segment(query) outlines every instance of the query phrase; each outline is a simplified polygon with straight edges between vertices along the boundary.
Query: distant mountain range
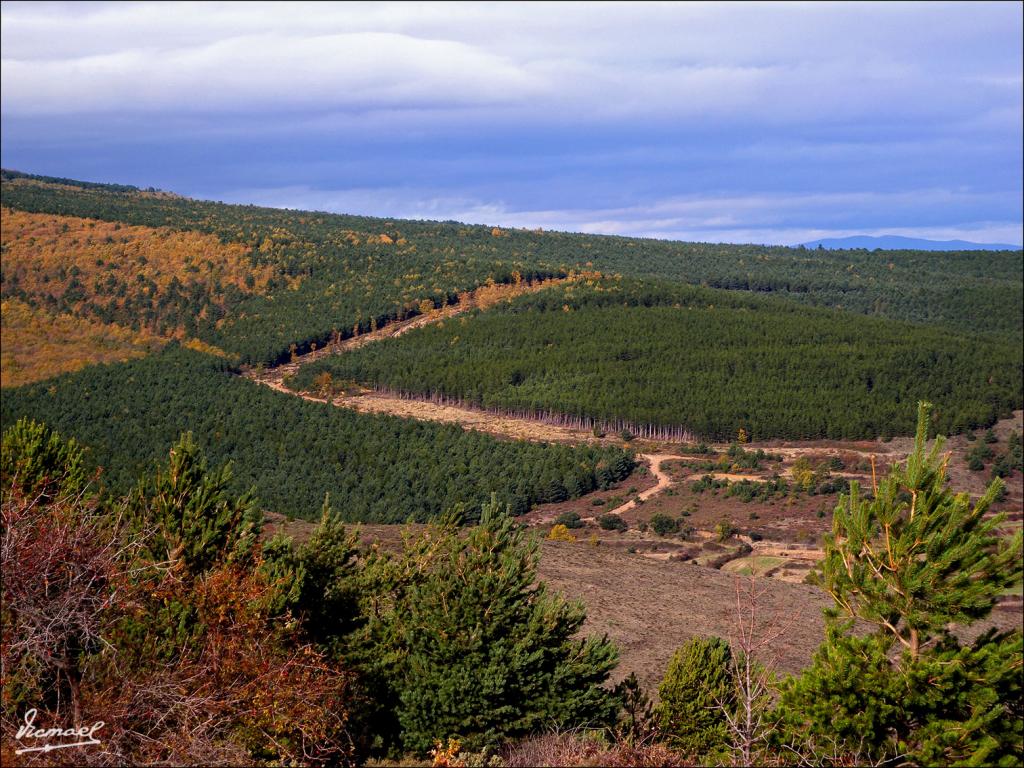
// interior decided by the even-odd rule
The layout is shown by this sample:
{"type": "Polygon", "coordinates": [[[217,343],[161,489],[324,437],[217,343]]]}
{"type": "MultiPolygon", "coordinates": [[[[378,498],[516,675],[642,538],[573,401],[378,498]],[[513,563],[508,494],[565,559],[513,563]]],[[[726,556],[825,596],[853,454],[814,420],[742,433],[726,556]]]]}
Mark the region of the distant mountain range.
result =
{"type": "Polygon", "coordinates": [[[941,241],[890,235],[876,237],[860,235],[846,237],[822,239],[804,243],[804,247],[816,249],[820,246],[826,249],[861,249],[872,250],[877,249],[894,250],[899,249],[941,251],[972,250],[1022,250],[1020,245],[980,243],[959,240],[941,241]]]}

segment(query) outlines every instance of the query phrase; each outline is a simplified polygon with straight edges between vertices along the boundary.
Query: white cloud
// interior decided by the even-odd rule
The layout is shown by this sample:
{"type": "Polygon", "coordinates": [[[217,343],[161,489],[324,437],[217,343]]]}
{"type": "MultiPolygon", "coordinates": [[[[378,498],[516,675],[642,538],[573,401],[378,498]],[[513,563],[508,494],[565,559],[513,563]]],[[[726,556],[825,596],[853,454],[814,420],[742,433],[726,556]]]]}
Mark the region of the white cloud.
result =
{"type": "Polygon", "coordinates": [[[627,207],[590,209],[517,210],[500,201],[482,201],[463,196],[437,195],[435,191],[406,188],[365,188],[327,191],[295,186],[283,188],[243,189],[230,192],[223,198],[229,202],[249,202],[266,206],[415,219],[450,220],[489,225],[692,241],[779,244],[796,244],[821,238],[887,234],[943,240],[962,239],[977,242],[1022,243],[1024,228],[1020,222],[992,221],[967,221],[941,226],[857,226],[851,223],[859,217],[877,218],[880,210],[892,217],[912,219],[921,206],[947,207],[952,211],[966,203],[982,203],[996,197],[967,191],[928,189],[889,193],[852,193],[702,197],[673,197],[627,207]],[[826,226],[806,226],[805,221],[827,222],[826,226]]]}
{"type": "Polygon", "coordinates": [[[519,118],[625,119],[702,119],[723,114],[758,121],[797,121],[879,113],[949,115],[960,110],[1019,106],[1020,45],[1008,42],[1021,32],[1020,14],[1002,4],[917,4],[549,3],[209,3],[3,4],[2,106],[13,115],[99,112],[378,109],[515,105],[519,118]]]}
{"type": "Polygon", "coordinates": [[[277,107],[328,110],[346,106],[416,105],[421,103],[442,101],[449,104],[492,103],[528,96],[537,90],[527,73],[494,55],[458,42],[426,40],[390,33],[367,32],[295,38],[272,34],[231,38],[202,46],[165,51],[137,49],[78,58],[41,61],[5,60],[3,70],[3,101],[5,110],[38,114],[69,112],[162,110],[170,108],[211,112],[277,107]]]}
{"type": "Polygon", "coordinates": [[[881,233],[1020,242],[1021,222],[985,221],[1019,213],[1024,21],[1018,5],[1003,3],[67,3],[2,3],[0,101],[3,110],[5,162],[72,175],[61,163],[96,152],[87,170],[106,178],[169,186],[228,200],[389,216],[452,219],[516,226],[704,240],[791,242],[856,233],[881,233]],[[326,187],[349,185],[341,191],[284,185],[294,180],[326,187]],[[867,186],[874,194],[840,192],[867,186]]]}

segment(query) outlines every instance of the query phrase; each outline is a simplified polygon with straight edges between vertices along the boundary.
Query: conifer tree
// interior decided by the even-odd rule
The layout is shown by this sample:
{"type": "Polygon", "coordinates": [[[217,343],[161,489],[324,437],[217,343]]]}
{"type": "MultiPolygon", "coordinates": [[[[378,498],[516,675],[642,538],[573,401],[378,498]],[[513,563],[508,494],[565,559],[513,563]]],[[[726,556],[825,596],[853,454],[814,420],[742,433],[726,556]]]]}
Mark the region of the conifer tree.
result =
{"type": "Polygon", "coordinates": [[[129,512],[135,527],[147,531],[147,555],[152,562],[179,564],[190,574],[198,575],[223,559],[245,557],[250,553],[261,528],[262,517],[251,493],[237,496],[231,491],[231,470],[228,464],[215,471],[208,470],[206,460],[190,433],[185,433],[171,449],[167,468],[140,482],[129,503],[129,512]]]}
{"type": "Polygon", "coordinates": [[[728,743],[728,723],[722,708],[730,706],[734,695],[732,656],[729,644],[719,637],[695,638],[677,650],[670,661],[664,678],[659,688],[660,703],[658,708],[661,730],[672,747],[690,756],[712,755],[724,749],[728,743]]]}
{"type": "Polygon", "coordinates": [[[631,672],[627,677],[616,686],[615,691],[621,702],[621,711],[617,720],[616,731],[617,738],[630,745],[637,745],[641,744],[657,733],[657,721],[653,704],[643,689],[635,672],[631,672]]]}
{"type": "Polygon", "coordinates": [[[381,700],[392,696],[403,749],[424,754],[438,738],[458,737],[467,749],[475,750],[550,727],[612,723],[619,703],[613,692],[603,687],[617,660],[617,649],[605,638],[576,638],[586,616],[581,604],[567,602],[536,582],[538,545],[521,531],[506,510],[494,500],[483,509],[480,525],[462,534],[451,520],[408,542],[400,558],[382,558],[367,566],[365,578],[376,583],[377,595],[365,596],[367,620],[364,645],[376,668],[367,675],[387,690],[373,692],[381,700]]]}
{"type": "Polygon", "coordinates": [[[914,449],[904,465],[895,466],[870,497],[864,497],[855,483],[836,509],[832,534],[827,537],[822,583],[836,603],[827,613],[827,638],[808,672],[784,685],[780,711],[790,748],[817,762],[846,760],[901,763],[1019,764],[1022,758],[1021,633],[984,632],[973,643],[962,644],[950,627],[970,624],[989,615],[1001,590],[1021,580],[1021,534],[1009,540],[998,532],[1004,515],[985,516],[1002,483],[997,479],[974,505],[966,493],[955,494],[948,486],[942,438],[926,449],[929,404],[920,404],[914,449]],[[875,627],[871,634],[855,633],[855,623],[875,627]]]}
{"type": "Polygon", "coordinates": [[[319,643],[338,651],[346,636],[359,622],[359,615],[356,558],[358,551],[358,533],[349,533],[340,518],[330,507],[329,497],[325,496],[319,523],[307,541],[296,547],[290,537],[278,535],[263,545],[261,569],[278,590],[278,598],[274,607],[276,614],[287,610],[300,619],[308,636],[319,643]]]}
{"type": "Polygon", "coordinates": [[[63,439],[47,425],[22,417],[9,429],[3,433],[0,455],[0,471],[5,483],[11,483],[27,496],[42,496],[46,501],[60,495],[72,497],[84,491],[88,482],[83,449],[73,438],[63,439]]]}

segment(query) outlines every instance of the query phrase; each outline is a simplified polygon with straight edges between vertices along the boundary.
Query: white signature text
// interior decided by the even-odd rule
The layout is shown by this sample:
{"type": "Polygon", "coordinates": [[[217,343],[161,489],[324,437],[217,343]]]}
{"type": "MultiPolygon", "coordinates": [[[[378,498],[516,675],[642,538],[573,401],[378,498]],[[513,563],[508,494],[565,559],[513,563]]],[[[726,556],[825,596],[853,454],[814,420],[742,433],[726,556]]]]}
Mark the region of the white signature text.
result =
{"type": "Polygon", "coordinates": [[[15,750],[16,754],[41,751],[48,752],[58,749],[102,744],[94,735],[105,726],[105,721],[98,721],[89,726],[81,726],[77,728],[36,728],[34,722],[38,711],[34,708],[28,710],[24,716],[24,724],[17,730],[16,739],[21,742],[28,739],[39,740],[47,740],[45,744],[41,746],[27,747],[15,750]],[[72,742],[50,742],[51,739],[77,739],[72,742]]]}

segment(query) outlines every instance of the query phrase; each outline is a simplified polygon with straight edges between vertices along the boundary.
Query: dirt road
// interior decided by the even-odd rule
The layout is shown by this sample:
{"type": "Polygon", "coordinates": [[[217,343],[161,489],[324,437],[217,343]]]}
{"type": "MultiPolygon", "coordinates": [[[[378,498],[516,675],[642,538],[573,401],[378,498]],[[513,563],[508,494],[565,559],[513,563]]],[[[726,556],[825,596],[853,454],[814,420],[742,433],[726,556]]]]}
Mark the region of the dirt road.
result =
{"type": "Polygon", "coordinates": [[[639,493],[636,497],[612,510],[611,513],[620,514],[637,507],[637,498],[642,502],[655,495],[660,493],[672,485],[674,481],[662,470],[661,466],[664,461],[680,459],[684,457],[671,454],[639,454],[637,458],[648,463],[651,472],[657,479],[656,485],[639,493]]]}
{"type": "MultiPolygon", "coordinates": [[[[284,385],[284,378],[297,372],[302,365],[332,355],[342,354],[378,340],[395,337],[428,324],[442,321],[473,308],[538,290],[552,284],[567,282],[570,278],[510,286],[487,286],[462,295],[458,303],[403,321],[391,323],[380,329],[336,343],[300,356],[289,363],[268,369],[254,369],[244,374],[248,378],[277,391],[312,402],[326,403],[364,413],[388,414],[408,418],[448,423],[502,437],[540,442],[620,444],[615,437],[598,438],[590,432],[552,424],[534,419],[494,414],[478,409],[437,403],[424,399],[406,399],[367,390],[357,394],[340,394],[329,399],[290,389],[284,385]]],[[[658,481],[654,486],[641,492],[637,497],[642,501],[662,492],[673,484],[673,480],[661,469],[662,462],[685,457],[671,454],[638,454],[637,459],[646,463],[658,481]]],[[[612,511],[619,514],[636,506],[635,498],[612,511]]]]}
{"type": "MultiPolygon", "coordinates": [[[[540,420],[495,414],[475,408],[436,403],[426,399],[402,398],[369,390],[355,394],[344,394],[333,397],[330,404],[365,413],[383,413],[408,418],[458,424],[465,428],[489,433],[496,436],[540,442],[592,443],[619,444],[616,438],[597,438],[591,432],[547,423],[540,420]]],[[[493,304],[575,279],[575,277],[509,285],[487,285],[460,295],[459,302],[409,319],[390,323],[380,329],[341,341],[296,357],[292,362],[266,369],[253,369],[243,374],[248,378],[277,391],[313,402],[329,402],[326,398],[289,389],[284,384],[285,378],[296,373],[300,367],[316,360],[352,351],[372,342],[395,337],[429,324],[443,321],[474,308],[493,304]]]]}

